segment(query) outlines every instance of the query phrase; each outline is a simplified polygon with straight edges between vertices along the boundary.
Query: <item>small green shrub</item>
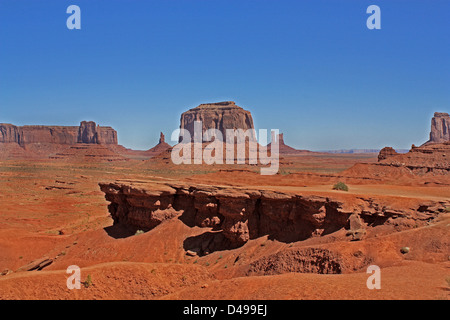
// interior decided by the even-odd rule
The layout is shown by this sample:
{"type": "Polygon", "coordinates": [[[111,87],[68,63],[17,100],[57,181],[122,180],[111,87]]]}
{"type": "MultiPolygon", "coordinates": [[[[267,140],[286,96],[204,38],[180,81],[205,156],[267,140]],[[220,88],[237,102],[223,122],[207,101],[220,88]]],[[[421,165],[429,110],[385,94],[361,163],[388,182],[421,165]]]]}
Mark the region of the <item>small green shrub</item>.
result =
{"type": "Polygon", "coordinates": [[[137,230],[135,234],[135,235],[139,235],[144,233],[144,231],[142,230],[137,230]]]}
{"type": "Polygon", "coordinates": [[[339,182],[337,183],[333,186],[333,190],[338,190],[347,191],[349,190],[348,186],[344,183],[343,182],[339,182]]]}
{"type": "Polygon", "coordinates": [[[92,275],[88,274],[86,281],[83,283],[85,287],[86,288],[90,287],[92,285],[92,281],[91,276],[92,275]]]}

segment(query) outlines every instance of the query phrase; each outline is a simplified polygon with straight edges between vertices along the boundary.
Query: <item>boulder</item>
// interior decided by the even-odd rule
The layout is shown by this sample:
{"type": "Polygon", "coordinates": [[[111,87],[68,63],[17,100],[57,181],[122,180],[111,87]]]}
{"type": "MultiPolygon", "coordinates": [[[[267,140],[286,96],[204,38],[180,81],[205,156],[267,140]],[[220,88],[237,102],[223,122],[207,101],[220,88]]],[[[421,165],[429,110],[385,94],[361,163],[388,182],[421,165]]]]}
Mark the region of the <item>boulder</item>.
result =
{"type": "Polygon", "coordinates": [[[28,264],[21,267],[17,270],[17,272],[28,271],[38,270],[39,271],[53,263],[53,259],[46,257],[44,257],[33,261],[28,264]]]}

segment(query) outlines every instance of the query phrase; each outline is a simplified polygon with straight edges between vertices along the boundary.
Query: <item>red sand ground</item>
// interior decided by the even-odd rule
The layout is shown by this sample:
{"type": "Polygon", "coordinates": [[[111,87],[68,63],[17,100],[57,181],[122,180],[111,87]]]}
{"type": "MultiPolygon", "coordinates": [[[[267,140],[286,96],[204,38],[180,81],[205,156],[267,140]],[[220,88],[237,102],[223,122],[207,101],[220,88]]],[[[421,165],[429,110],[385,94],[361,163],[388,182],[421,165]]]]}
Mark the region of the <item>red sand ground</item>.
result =
{"type": "Polygon", "coordinates": [[[341,171],[360,161],[375,162],[375,155],[309,155],[290,158],[290,163],[283,167],[279,176],[263,177],[254,172],[233,171],[211,173],[218,168],[177,168],[170,170],[134,161],[107,163],[72,163],[68,161],[0,161],[0,272],[10,270],[14,272],[0,277],[0,299],[449,299],[449,236],[450,217],[446,213],[426,226],[399,232],[383,227],[373,228],[365,240],[353,242],[344,239],[342,230],[330,235],[289,244],[263,237],[252,240],[238,249],[218,251],[202,257],[188,257],[183,247],[183,241],[188,237],[204,233],[207,229],[198,227],[190,228],[178,219],[172,219],[143,234],[120,238],[126,233],[113,227],[107,208],[108,204],[98,186],[99,181],[118,178],[152,180],[182,180],[188,182],[244,186],[255,186],[325,195],[332,193],[350,199],[356,195],[383,197],[406,206],[423,199],[450,200],[449,178],[437,178],[440,183],[424,184],[424,180],[409,178],[388,180],[345,178],[350,189],[348,193],[331,190],[332,185],[342,179],[341,171]],[[366,286],[367,274],[362,270],[338,275],[304,274],[295,273],[260,276],[246,276],[245,271],[250,262],[286,248],[306,247],[316,245],[350,254],[361,252],[373,262],[381,267],[381,290],[369,290],[366,286]],[[83,281],[90,275],[93,284],[80,290],[69,290],[66,286],[66,268],[70,265],[80,265],[83,281]],[[16,272],[22,266],[42,257],[55,258],[53,263],[41,271],[16,272]],[[400,254],[400,248],[406,246],[412,248],[408,254],[400,254]]]}

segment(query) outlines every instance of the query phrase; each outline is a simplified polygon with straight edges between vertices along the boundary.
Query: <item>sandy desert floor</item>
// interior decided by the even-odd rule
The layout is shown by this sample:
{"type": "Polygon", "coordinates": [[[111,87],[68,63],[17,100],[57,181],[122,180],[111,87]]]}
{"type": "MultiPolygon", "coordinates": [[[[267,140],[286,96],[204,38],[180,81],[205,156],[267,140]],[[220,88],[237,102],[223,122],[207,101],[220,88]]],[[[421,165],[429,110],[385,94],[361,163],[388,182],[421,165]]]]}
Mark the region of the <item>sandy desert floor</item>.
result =
{"type": "MultiPolygon", "coordinates": [[[[292,243],[281,242],[266,236],[251,240],[241,247],[231,250],[217,251],[201,257],[188,256],[183,246],[185,239],[205,233],[205,228],[189,227],[179,219],[172,219],[143,234],[135,235],[132,231],[115,227],[107,209],[108,204],[98,186],[99,181],[119,179],[158,181],[178,180],[188,183],[221,184],[244,188],[252,186],[274,190],[291,191],[321,195],[344,194],[331,188],[340,177],[335,176],[359,162],[377,162],[374,154],[356,155],[315,155],[293,157],[274,177],[262,177],[255,171],[227,171],[213,172],[218,168],[169,169],[147,166],[138,161],[107,163],[73,163],[65,161],[0,161],[0,273],[0,299],[420,299],[447,300],[450,296],[450,256],[449,243],[450,209],[426,225],[402,231],[387,229],[382,226],[372,229],[363,241],[347,241],[343,229],[325,236],[292,243]],[[273,275],[248,275],[244,272],[251,262],[282,250],[308,247],[318,245],[357,256],[361,252],[381,269],[381,290],[369,290],[366,285],[368,275],[365,268],[342,274],[288,273],[273,275]],[[69,275],[65,271],[71,264],[81,267],[82,279],[91,278],[92,284],[79,290],[69,290],[65,284],[69,275]],[[54,262],[39,271],[21,271],[29,262],[50,257],[54,262]],[[400,252],[401,247],[410,247],[410,252],[406,254],[400,252]]],[[[380,197],[406,206],[421,200],[450,200],[450,188],[448,184],[414,184],[414,181],[398,182],[363,181],[346,177],[350,191],[341,197],[380,197]]]]}

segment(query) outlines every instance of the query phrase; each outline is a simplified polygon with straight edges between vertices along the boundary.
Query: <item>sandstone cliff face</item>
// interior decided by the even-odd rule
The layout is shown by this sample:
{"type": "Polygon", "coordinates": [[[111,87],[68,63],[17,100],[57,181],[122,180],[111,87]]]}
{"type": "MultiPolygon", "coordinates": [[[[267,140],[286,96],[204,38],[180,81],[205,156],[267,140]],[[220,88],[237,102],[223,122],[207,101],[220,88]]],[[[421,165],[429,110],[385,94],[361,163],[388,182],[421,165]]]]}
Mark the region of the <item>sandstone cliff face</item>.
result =
{"type": "Polygon", "coordinates": [[[194,135],[194,121],[202,121],[202,133],[209,129],[217,129],[222,132],[224,139],[226,135],[226,129],[240,129],[245,130],[250,129],[254,129],[253,120],[250,112],[238,106],[232,101],[228,101],[224,102],[207,104],[202,104],[197,107],[184,112],[181,116],[180,125],[180,129],[184,129],[190,132],[192,140],[194,135]]]}
{"type": "MultiPolygon", "coordinates": [[[[178,217],[189,226],[210,227],[217,233],[206,234],[200,245],[199,254],[206,254],[216,250],[241,246],[251,239],[266,235],[272,238],[287,242],[292,242],[329,234],[345,228],[350,238],[356,241],[364,236],[366,228],[381,225],[390,225],[401,228],[422,225],[442,212],[450,203],[428,201],[408,207],[393,207],[382,200],[378,200],[373,197],[365,198],[358,196],[345,200],[337,197],[306,195],[275,191],[201,185],[190,185],[148,182],[119,181],[110,183],[100,183],[100,188],[105,194],[106,199],[110,201],[109,210],[114,221],[145,230],[151,229],[168,219],[178,217]]],[[[199,247],[192,239],[192,246],[199,247]]]]}
{"type": "Polygon", "coordinates": [[[77,135],[77,131],[78,127],[52,126],[24,126],[18,127],[19,133],[19,140],[16,142],[22,146],[29,144],[38,143],[42,143],[61,144],[68,145],[76,143],[77,135]]]}
{"type": "Polygon", "coordinates": [[[87,122],[88,121],[82,121],[79,126],[77,142],[79,143],[96,144],[98,143],[98,138],[97,127],[95,123],[91,121],[87,122]]]}
{"type": "Polygon", "coordinates": [[[98,134],[98,144],[117,145],[118,143],[118,138],[117,131],[115,130],[111,127],[102,127],[98,126],[97,128],[98,134]]]}
{"type": "Polygon", "coordinates": [[[442,113],[436,112],[433,117],[431,122],[431,126],[430,139],[427,143],[442,143],[450,141],[450,115],[447,113],[442,113]]]}
{"type": "Polygon", "coordinates": [[[0,143],[18,143],[19,139],[19,132],[17,127],[11,124],[2,124],[4,123],[0,124],[0,143]]]}

